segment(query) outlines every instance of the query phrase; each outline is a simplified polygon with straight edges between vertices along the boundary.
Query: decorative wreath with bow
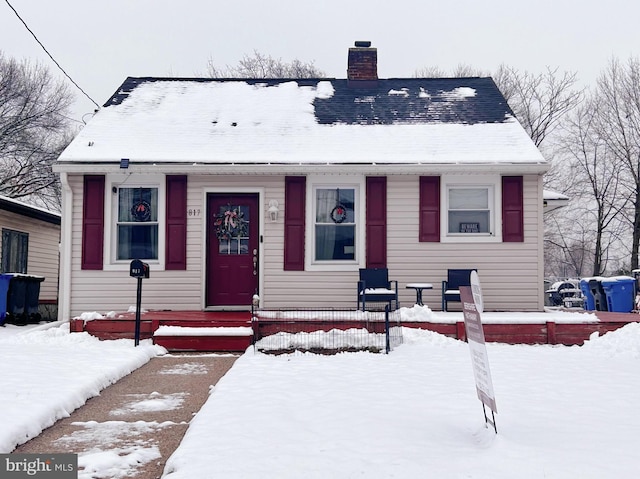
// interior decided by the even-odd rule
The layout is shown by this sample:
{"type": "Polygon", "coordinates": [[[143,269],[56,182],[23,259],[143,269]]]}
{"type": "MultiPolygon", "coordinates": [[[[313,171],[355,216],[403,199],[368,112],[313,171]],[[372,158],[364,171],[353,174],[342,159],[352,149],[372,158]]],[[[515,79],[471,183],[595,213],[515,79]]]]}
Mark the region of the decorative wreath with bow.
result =
{"type": "Polygon", "coordinates": [[[247,222],[244,218],[244,213],[241,212],[239,207],[232,207],[229,203],[215,218],[214,224],[216,235],[219,240],[227,240],[233,237],[240,237],[247,236],[247,222]]]}
{"type": "Polygon", "coordinates": [[[149,220],[151,216],[151,206],[148,201],[140,200],[133,204],[130,210],[131,215],[134,220],[140,222],[145,222],[149,220]]]}
{"type": "Polygon", "coordinates": [[[347,216],[347,209],[341,204],[337,204],[333,209],[330,214],[330,216],[333,222],[338,224],[344,222],[347,216]]]}

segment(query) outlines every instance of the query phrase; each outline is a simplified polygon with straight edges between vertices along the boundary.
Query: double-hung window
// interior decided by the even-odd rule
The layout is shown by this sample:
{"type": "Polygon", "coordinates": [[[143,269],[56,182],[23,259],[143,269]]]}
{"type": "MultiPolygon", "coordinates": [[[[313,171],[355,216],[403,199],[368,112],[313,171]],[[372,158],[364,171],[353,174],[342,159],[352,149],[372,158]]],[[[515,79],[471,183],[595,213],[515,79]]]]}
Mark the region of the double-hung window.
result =
{"type": "Polygon", "coordinates": [[[28,243],[29,236],[28,233],[2,228],[2,272],[27,273],[28,243]]]}
{"type": "Polygon", "coordinates": [[[315,211],[314,232],[315,240],[314,257],[315,261],[354,261],[356,257],[356,192],[354,187],[331,188],[319,187],[315,190],[315,211]]]}
{"type": "Polygon", "coordinates": [[[364,219],[364,178],[355,176],[310,175],[307,180],[308,184],[306,200],[307,208],[305,269],[311,271],[352,271],[363,265],[365,246],[363,233],[364,219]]]}
{"type": "Polygon", "coordinates": [[[116,233],[116,260],[125,260],[138,259],[155,260],[159,259],[159,242],[158,187],[142,186],[138,187],[118,187],[116,233]]]}
{"type": "Polygon", "coordinates": [[[483,185],[448,185],[446,190],[447,198],[447,236],[487,236],[493,234],[494,214],[494,187],[483,185]]]}

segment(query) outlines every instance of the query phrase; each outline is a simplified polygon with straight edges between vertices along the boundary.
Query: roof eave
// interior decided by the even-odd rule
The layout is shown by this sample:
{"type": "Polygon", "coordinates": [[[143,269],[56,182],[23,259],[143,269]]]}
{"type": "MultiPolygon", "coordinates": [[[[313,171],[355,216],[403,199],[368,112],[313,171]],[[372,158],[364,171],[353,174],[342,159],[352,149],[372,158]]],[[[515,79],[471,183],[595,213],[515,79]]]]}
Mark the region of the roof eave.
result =
{"type": "Polygon", "coordinates": [[[0,198],[0,209],[16,214],[56,225],[61,225],[61,216],[58,214],[44,211],[41,209],[29,206],[15,201],[11,201],[10,199],[0,198]]]}
{"type": "Polygon", "coordinates": [[[417,164],[389,163],[370,163],[366,164],[358,163],[345,164],[327,163],[301,163],[297,164],[287,163],[254,164],[242,163],[218,163],[130,162],[128,168],[120,168],[120,162],[85,163],[77,162],[56,163],[53,168],[55,173],[98,174],[132,173],[145,174],[155,173],[168,174],[204,174],[227,175],[277,175],[314,173],[335,174],[392,174],[396,175],[462,173],[468,174],[483,173],[518,174],[543,174],[550,168],[547,162],[530,163],[425,163],[417,164]]]}

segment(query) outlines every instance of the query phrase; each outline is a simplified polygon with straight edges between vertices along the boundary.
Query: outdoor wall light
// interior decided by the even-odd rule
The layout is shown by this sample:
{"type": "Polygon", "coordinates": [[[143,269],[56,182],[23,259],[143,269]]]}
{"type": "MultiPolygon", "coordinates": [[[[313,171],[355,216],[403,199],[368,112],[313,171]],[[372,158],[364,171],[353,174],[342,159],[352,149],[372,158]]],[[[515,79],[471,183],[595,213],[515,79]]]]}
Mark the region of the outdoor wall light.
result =
{"type": "Polygon", "coordinates": [[[272,222],[276,222],[278,217],[279,210],[278,205],[279,207],[279,204],[277,200],[270,200],[268,210],[269,216],[272,222]]]}

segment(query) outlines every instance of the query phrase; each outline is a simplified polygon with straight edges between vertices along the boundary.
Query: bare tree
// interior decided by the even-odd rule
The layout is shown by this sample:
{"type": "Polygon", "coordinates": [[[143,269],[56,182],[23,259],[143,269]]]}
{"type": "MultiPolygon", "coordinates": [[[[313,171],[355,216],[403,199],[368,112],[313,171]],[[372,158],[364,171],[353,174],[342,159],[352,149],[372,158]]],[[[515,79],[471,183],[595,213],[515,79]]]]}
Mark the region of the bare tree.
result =
{"type": "Polygon", "coordinates": [[[207,75],[212,78],[321,78],[326,75],[314,65],[313,61],[307,62],[295,59],[290,62],[286,62],[279,58],[274,58],[270,55],[265,55],[255,50],[252,55],[244,55],[236,66],[227,66],[222,68],[216,67],[212,60],[209,60],[207,68],[207,75]]]}
{"type": "Polygon", "coordinates": [[[487,77],[491,75],[489,72],[476,68],[470,65],[461,63],[454,68],[450,75],[443,70],[436,66],[424,67],[416,70],[413,76],[416,78],[443,78],[449,76],[457,78],[483,77],[487,77]]]}
{"type": "Polygon", "coordinates": [[[631,254],[630,263],[631,269],[638,269],[638,252],[640,244],[640,61],[636,58],[630,58],[625,66],[619,60],[613,58],[606,69],[602,72],[597,82],[596,101],[598,105],[598,133],[608,148],[617,168],[621,170],[622,175],[623,195],[628,202],[627,219],[632,231],[631,254]]]}
{"type": "Polygon", "coordinates": [[[567,173],[563,183],[568,185],[570,193],[571,213],[565,216],[572,222],[571,227],[559,233],[559,237],[569,234],[579,226],[592,234],[589,250],[593,255],[592,262],[592,275],[597,276],[603,274],[607,268],[607,261],[610,249],[619,241],[621,232],[621,215],[629,200],[620,193],[623,188],[621,178],[621,171],[612,160],[611,153],[598,131],[599,107],[597,102],[591,99],[575,110],[566,123],[561,142],[561,151],[566,159],[565,164],[567,173]]]}
{"type": "MultiPolygon", "coordinates": [[[[536,145],[540,147],[543,142],[558,126],[563,117],[580,103],[583,95],[582,90],[576,88],[577,80],[576,74],[572,72],[566,72],[560,73],[558,69],[547,68],[547,72],[540,74],[533,74],[526,71],[521,72],[514,68],[503,64],[493,73],[481,70],[465,64],[459,64],[453,71],[451,76],[460,78],[471,77],[482,77],[491,76],[516,116],[536,145]]],[[[441,78],[449,75],[438,67],[425,67],[415,71],[414,76],[419,77],[441,78]]]]}
{"type": "Polygon", "coordinates": [[[494,80],[516,116],[538,148],[548,138],[559,125],[563,117],[580,103],[584,92],[576,88],[577,78],[575,73],[571,72],[559,73],[558,69],[547,68],[547,72],[540,74],[533,74],[526,71],[521,72],[511,67],[501,65],[493,76],[494,80]]]}
{"type": "Polygon", "coordinates": [[[0,53],[0,194],[10,197],[24,200],[58,210],[60,202],[59,179],[52,171],[52,164],[71,139],[70,124],[66,114],[71,105],[73,98],[67,87],[61,82],[55,82],[47,68],[37,64],[32,65],[26,61],[21,62],[6,58],[0,53]]]}

